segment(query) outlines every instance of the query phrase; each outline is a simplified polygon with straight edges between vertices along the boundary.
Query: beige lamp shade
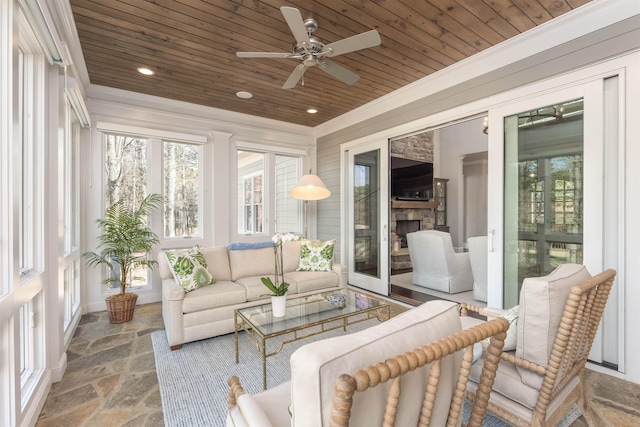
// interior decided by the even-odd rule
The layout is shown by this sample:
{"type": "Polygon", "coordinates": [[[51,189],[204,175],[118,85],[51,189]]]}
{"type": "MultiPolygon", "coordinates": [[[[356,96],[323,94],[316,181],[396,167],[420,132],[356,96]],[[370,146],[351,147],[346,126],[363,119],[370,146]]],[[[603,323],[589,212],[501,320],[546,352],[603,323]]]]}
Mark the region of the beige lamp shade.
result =
{"type": "Polygon", "coordinates": [[[311,174],[307,174],[302,176],[298,183],[288,192],[292,197],[303,200],[320,200],[329,197],[331,193],[320,178],[316,175],[311,174]]]}

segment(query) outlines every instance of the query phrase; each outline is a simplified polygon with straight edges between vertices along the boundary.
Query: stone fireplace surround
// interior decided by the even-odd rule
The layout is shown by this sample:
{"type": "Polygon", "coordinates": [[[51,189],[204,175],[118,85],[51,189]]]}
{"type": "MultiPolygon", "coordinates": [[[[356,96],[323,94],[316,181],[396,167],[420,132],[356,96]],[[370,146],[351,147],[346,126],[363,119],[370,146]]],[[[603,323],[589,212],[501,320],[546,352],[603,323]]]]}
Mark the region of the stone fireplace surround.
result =
{"type": "MultiPolygon", "coordinates": [[[[432,201],[407,201],[391,200],[390,207],[390,240],[391,246],[396,235],[397,221],[420,221],[420,230],[429,230],[434,229],[436,203],[432,201]]],[[[391,156],[426,162],[434,162],[434,156],[433,131],[428,131],[395,139],[390,142],[390,152],[391,156]]],[[[391,270],[397,270],[408,269],[412,267],[409,255],[408,248],[404,247],[397,251],[393,251],[393,245],[390,249],[390,264],[391,270]]]]}
{"type": "MultiPolygon", "coordinates": [[[[436,207],[436,202],[414,201],[402,201],[392,200],[390,212],[390,233],[392,237],[389,242],[393,242],[393,238],[397,235],[397,227],[398,221],[419,221],[420,230],[430,230],[434,229],[435,219],[434,211],[436,207]]],[[[409,255],[408,248],[404,247],[397,251],[390,250],[390,263],[391,270],[395,270],[408,269],[412,267],[409,255]]]]}

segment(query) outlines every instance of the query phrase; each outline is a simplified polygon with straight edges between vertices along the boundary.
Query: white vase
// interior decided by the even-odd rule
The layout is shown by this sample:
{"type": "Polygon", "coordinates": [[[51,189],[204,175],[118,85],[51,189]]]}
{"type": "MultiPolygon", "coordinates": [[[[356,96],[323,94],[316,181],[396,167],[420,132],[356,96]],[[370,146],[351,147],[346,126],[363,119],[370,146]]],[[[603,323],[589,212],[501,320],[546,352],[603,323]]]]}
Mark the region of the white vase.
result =
{"type": "Polygon", "coordinates": [[[273,317],[281,317],[285,316],[286,308],[286,295],[282,296],[271,296],[272,308],[273,317]]]}

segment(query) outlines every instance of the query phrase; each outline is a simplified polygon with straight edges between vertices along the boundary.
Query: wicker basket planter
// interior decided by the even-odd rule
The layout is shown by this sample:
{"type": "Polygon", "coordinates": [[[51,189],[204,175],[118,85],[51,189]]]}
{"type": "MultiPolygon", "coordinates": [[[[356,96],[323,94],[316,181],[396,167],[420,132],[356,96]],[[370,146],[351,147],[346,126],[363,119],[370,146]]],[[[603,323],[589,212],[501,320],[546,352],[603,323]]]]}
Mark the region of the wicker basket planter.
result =
{"type": "Polygon", "coordinates": [[[127,293],[123,294],[111,295],[105,299],[110,323],[124,323],[130,321],[133,317],[135,307],[138,295],[134,293],[127,293]]]}

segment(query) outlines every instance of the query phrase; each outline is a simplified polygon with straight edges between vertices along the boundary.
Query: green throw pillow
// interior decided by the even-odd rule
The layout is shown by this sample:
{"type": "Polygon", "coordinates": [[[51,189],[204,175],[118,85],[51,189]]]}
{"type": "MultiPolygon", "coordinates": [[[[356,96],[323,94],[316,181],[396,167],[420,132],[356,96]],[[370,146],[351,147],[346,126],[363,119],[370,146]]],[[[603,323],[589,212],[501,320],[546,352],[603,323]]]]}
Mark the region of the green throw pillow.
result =
{"type": "Polygon", "coordinates": [[[334,246],[337,239],[332,239],[324,242],[301,239],[301,252],[300,259],[297,271],[332,271],[333,263],[334,246]]]}
{"type": "Polygon", "coordinates": [[[207,268],[207,264],[201,251],[199,246],[197,245],[186,251],[167,251],[166,255],[175,279],[178,284],[184,288],[185,292],[189,292],[209,285],[216,282],[207,268]]]}

